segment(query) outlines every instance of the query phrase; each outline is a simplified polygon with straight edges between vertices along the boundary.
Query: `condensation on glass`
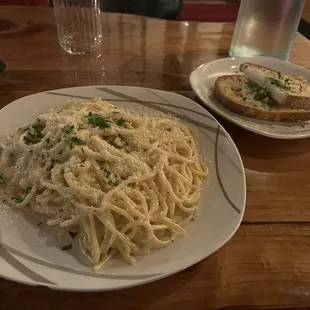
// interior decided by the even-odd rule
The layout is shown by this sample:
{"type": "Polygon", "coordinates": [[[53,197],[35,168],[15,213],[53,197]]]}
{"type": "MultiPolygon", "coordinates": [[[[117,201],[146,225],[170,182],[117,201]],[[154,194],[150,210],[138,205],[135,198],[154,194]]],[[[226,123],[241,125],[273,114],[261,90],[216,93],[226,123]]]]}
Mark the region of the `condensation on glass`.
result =
{"type": "Polygon", "coordinates": [[[64,50],[72,54],[84,54],[97,48],[102,42],[102,28],[100,14],[100,0],[54,0],[53,2],[59,43],[64,50]]]}
{"type": "Polygon", "coordinates": [[[231,57],[271,56],[285,60],[289,58],[291,47],[298,27],[305,2],[304,0],[242,0],[239,10],[237,21],[234,32],[229,53],[231,57]]]}

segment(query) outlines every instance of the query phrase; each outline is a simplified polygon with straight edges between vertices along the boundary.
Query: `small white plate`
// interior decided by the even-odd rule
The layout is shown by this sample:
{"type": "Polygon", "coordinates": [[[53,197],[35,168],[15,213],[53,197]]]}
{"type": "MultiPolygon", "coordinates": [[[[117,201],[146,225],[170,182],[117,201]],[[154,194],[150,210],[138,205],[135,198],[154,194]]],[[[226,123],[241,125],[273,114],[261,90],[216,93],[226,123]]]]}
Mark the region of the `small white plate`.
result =
{"type": "Polygon", "coordinates": [[[55,231],[44,224],[37,224],[47,219],[31,213],[23,214],[0,204],[0,276],[15,281],[33,285],[44,285],[54,289],[86,291],[112,290],[140,285],[163,278],[180,271],[198,262],[211,254],[225,244],[235,233],[241,222],[245,207],[246,187],[244,170],[238,150],[228,134],[217,121],[204,109],[190,99],[173,93],[137,87],[115,86],[87,86],[57,90],[37,94],[22,98],[8,105],[0,111],[0,140],[4,139],[8,132],[52,108],[62,108],[68,106],[68,99],[89,99],[95,97],[100,97],[116,105],[130,108],[137,111],[145,110],[152,114],[160,112],[173,115],[197,129],[199,146],[206,155],[210,172],[200,199],[200,218],[187,226],[188,235],[168,247],[152,252],[149,256],[138,257],[136,265],[130,266],[117,259],[110,260],[101,273],[94,273],[92,267],[85,264],[77,242],[69,239],[62,242],[74,243],[70,251],[62,251],[56,246],[55,231]]]}
{"type": "Polygon", "coordinates": [[[245,62],[250,62],[268,67],[285,73],[302,76],[309,80],[310,80],[310,71],[306,69],[288,62],[280,60],[275,58],[259,56],[260,57],[244,58],[227,58],[214,61],[209,63],[203,64],[193,71],[190,76],[190,81],[192,88],[205,105],[216,113],[235,124],[241,127],[258,134],[274,138],[283,139],[297,139],[310,137],[310,121],[298,123],[277,122],[260,120],[239,115],[226,109],[220,104],[216,100],[212,95],[215,82],[217,78],[223,75],[242,74],[239,70],[239,65],[245,62]]]}

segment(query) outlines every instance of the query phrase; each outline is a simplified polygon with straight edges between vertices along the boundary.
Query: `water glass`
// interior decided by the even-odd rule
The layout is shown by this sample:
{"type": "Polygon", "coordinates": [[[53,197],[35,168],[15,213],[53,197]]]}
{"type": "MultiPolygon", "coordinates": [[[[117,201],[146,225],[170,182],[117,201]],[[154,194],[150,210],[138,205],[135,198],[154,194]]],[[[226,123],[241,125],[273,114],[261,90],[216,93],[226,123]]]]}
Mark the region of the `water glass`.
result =
{"type": "Polygon", "coordinates": [[[54,9],[59,43],[62,48],[69,53],[74,54],[84,54],[95,49],[101,45],[102,41],[102,28],[100,14],[100,0],[53,0],[54,9]]]}
{"type": "Polygon", "coordinates": [[[288,61],[292,44],[298,27],[305,2],[305,0],[242,0],[239,10],[229,53],[231,57],[271,56],[288,61]]]}

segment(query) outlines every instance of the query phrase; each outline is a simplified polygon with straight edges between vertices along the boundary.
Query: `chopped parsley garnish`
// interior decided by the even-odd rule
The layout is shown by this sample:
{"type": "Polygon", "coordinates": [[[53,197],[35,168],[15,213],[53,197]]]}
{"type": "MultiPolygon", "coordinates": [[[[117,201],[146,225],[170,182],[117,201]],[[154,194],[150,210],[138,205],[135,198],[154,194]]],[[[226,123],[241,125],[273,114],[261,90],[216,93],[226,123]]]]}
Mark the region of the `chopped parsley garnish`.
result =
{"type": "Polygon", "coordinates": [[[279,72],[277,72],[278,79],[281,80],[283,79],[283,77],[281,73],[279,72]]]}
{"type": "Polygon", "coordinates": [[[121,118],[117,120],[116,123],[117,125],[122,127],[126,121],[122,118],[121,118]]]}
{"type": "MultiPolygon", "coordinates": [[[[269,92],[262,88],[258,85],[255,83],[251,81],[247,81],[246,84],[250,92],[250,93],[254,95],[254,100],[262,102],[267,98],[269,97],[269,92]]],[[[246,101],[246,98],[243,96],[240,97],[245,101],[246,101]]]]}
{"type": "Polygon", "coordinates": [[[77,137],[72,137],[70,141],[70,144],[71,146],[76,145],[85,145],[86,143],[85,141],[77,137]]]}
{"type": "Polygon", "coordinates": [[[89,112],[88,116],[88,120],[89,124],[90,124],[94,127],[99,127],[101,129],[105,129],[110,127],[110,121],[101,117],[99,114],[94,114],[96,113],[89,112]]]}
{"type": "Polygon", "coordinates": [[[259,101],[261,101],[268,97],[268,93],[266,91],[262,91],[257,93],[256,93],[254,97],[254,100],[259,101]]]}
{"type": "Polygon", "coordinates": [[[260,86],[255,83],[251,81],[247,81],[246,84],[250,90],[254,92],[258,92],[262,90],[262,88],[260,86]]]}
{"type": "Polygon", "coordinates": [[[167,131],[172,131],[172,129],[171,128],[167,128],[167,131]]]}
{"type": "Polygon", "coordinates": [[[25,191],[25,194],[26,196],[31,192],[32,188],[31,186],[28,186],[25,191]]]}
{"type": "Polygon", "coordinates": [[[107,177],[109,177],[111,173],[109,170],[105,169],[104,170],[105,174],[106,172],[107,177]]]}
{"type": "Polygon", "coordinates": [[[29,193],[31,192],[32,188],[31,186],[28,186],[25,191],[24,197],[15,197],[11,198],[13,199],[18,203],[19,203],[23,202],[29,193]]]}
{"type": "Polygon", "coordinates": [[[36,131],[38,135],[42,135],[41,138],[43,137],[42,132],[44,128],[40,123],[36,124],[31,127],[36,131]]]}
{"type": "Polygon", "coordinates": [[[42,221],[38,223],[37,226],[38,228],[43,222],[42,221]]]}
{"type": "Polygon", "coordinates": [[[77,232],[73,232],[69,231],[69,233],[72,239],[74,239],[77,234],[77,232]]]}
{"type": "MultiPolygon", "coordinates": [[[[66,139],[66,141],[69,145],[71,149],[74,145],[86,145],[86,141],[83,140],[75,136],[73,137],[72,137],[68,139],[66,139]]],[[[62,150],[58,153],[61,154],[62,154],[63,151],[62,150]]]]}
{"type": "Polygon", "coordinates": [[[43,137],[42,131],[43,131],[45,127],[42,124],[38,123],[34,125],[33,125],[25,131],[24,142],[28,145],[35,144],[41,141],[43,137]]]}
{"type": "Polygon", "coordinates": [[[70,245],[66,245],[62,247],[62,250],[65,251],[70,250],[72,248],[72,244],[68,244],[70,245]]]}
{"type": "Polygon", "coordinates": [[[72,125],[69,125],[65,126],[62,130],[65,134],[70,135],[68,134],[73,134],[74,132],[74,126],[72,125]]]}
{"type": "Polygon", "coordinates": [[[281,88],[285,90],[290,90],[289,84],[284,82],[280,80],[278,80],[274,78],[269,78],[270,83],[275,86],[279,88],[281,88]]]}

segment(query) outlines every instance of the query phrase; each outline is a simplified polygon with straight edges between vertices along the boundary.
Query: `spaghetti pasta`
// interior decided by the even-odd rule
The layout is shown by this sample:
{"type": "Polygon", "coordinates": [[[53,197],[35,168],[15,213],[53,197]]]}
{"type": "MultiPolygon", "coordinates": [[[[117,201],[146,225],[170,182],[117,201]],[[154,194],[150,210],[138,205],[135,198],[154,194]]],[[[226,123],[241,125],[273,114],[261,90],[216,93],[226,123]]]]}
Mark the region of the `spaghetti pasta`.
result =
{"type": "Polygon", "coordinates": [[[197,146],[194,131],[175,119],[136,113],[120,108],[98,99],[85,102],[73,102],[69,108],[44,114],[11,133],[5,141],[1,143],[0,182],[0,196],[9,205],[16,208],[26,208],[49,217],[47,221],[47,225],[58,225],[65,229],[78,227],[81,250],[89,259],[99,271],[109,259],[119,253],[130,264],[135,263],[134,256],[147,254],[151,249],[167,246],[179,236],[186,233],[185,226],[199,214],[197,204],[203,184],[208,172],[197,146]]]}

